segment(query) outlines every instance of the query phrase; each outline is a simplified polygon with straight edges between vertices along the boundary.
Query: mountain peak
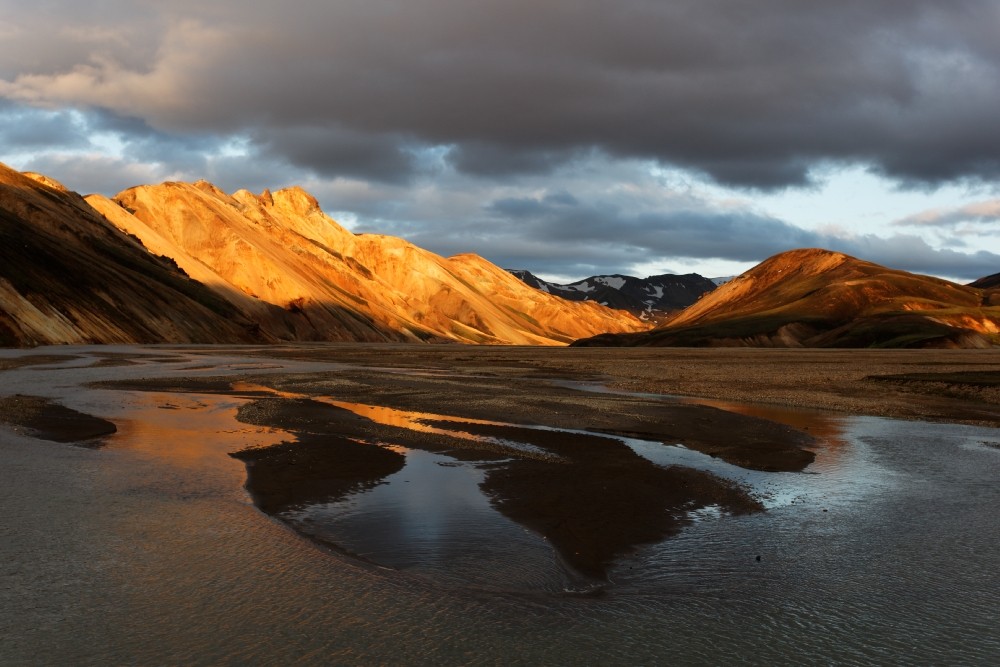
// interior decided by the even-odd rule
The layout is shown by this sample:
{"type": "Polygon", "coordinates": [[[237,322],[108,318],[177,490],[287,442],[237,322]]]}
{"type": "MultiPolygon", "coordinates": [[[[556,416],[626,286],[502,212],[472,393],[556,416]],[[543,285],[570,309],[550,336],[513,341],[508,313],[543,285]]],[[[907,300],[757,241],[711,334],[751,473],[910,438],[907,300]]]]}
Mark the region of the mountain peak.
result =
{"type": "MultiPolygon", "coordinates": [[[[241,189],[233,193],[232,198],[245,204],[249,203],[268,209],[276,209],[292,215],[305,217],[316,212],[323,213],[318,201],[314,196],[299,186],[292,186],[273,192],[269,189],[264,189],[259,196],[245,189],[241,189]]],[[[220,196],[224,196],[221,192],[216,189],[220,196]]]]}
{"type": "Polygon", "coordinates": [[[740,345],[776,347],[987,347],[1000,341],[1000,310],[989,293],[936,278],[890,269],[837,252],[813,248],[786,252],[772,257],[710,293],[667,324],[649,333],[628,337],[599,337],[595,344],[699,346],[740,345]]]}
{"type": "Polygon", "coordinates": [[[37,172],[25,171],[22,175],[50,188],[63,192],[68,192],[68,189],[61,183],[51,178],[37,172]]]}
{"type": "Polygon", "coordinates": [[[646,321],[661,321],[698,300],[704,294],[716,288],[713,282],[697,274],[678,275],[664,274],[642,278],[619,274],[596,275],[570,284],[558,284],[545,281],[526,270],[508,270],[513,275],[529,286],[571,301],[592,301],[614,308],[625,310],[646,321]]]}
{"type": "Polygon", "coordinates": [[[530,289],[498,267],[471,253],[446,259],[394,236],[354,235],[324,214],[315,197],[298,186],[256,195],[244,189],[228,195],[208,181],[136,186],[113,198],[54,192],[39,180],[0,167],[0,231],[16,241],[0,245],[0,344],[80,342],[118,342],[377,341],[557,345],[604,331],[638,331],[649,327],[629,314],[592,303],[574,304],[530,289]],[[34,294],[40,291],[48,301],[39,310],[34,294]],[[76,294],[82,284],[88,294],[76,294]]]}
{"type": "Polygon", "coordinates": [[[225,197],[225,193],[219,188],[212,183],[204,179],[200,179],[193,184],[194,187],[204,192],[214,195],[214,196],[225,197]]]}
{"type": "Polygon", "coordinates": [[[806,248],[787,251],[770,257],[753,269],[756,273],[794,271],[800,274],[808,274],[812,275],[828,271],[847,262],[860,262],[862,261],[839,252],[827,250],[820,248],[806,248]]]}
{"type": "Polygon", "coordinates": [[[272,196],[273,206],[291,213],[302,216],[307,216],[312,213],[317,212],[322,212],[318,200],[311,194],[299,186],[294,186],[275,191],[272,196]]]}

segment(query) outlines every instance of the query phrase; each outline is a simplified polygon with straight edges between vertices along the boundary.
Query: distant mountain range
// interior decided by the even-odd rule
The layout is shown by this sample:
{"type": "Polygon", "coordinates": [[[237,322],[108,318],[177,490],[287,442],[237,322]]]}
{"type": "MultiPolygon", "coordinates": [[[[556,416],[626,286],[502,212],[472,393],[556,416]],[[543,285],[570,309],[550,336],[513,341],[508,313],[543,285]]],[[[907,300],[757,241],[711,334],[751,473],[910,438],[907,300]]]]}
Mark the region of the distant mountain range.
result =
{"type": "Polygon", "coordinates": [[[43,175],[19,173],[0,164],[0,346],[70,343],[98,343],[340,341],[457,342],[495,344],[558,345],[606,331],[625,332],[650,328],[630,314],[592,302],[576,303],[530,288],[505,271],[472,254],[445,259],[395,237],[351,233],[325,215],[314,198],[299,187],[256,195],[244,190],[228,195],[209,183],[169,183],[131,188],[110,199],[95,194],[85,199],[43,175]]]}
{"type": "MultiPolygon", "coordinates": [[[[890,269],[842,254],[819,249],[802,249],[776,255],[710,293],[665,325],[646,332],[622,335],[606,334],[573,343],[582,346],[755,346],[780,347],[988,347],[1000,344],[1000,289],[965,286],[934,278],[890,269]]],[[[974,284],[994,284],[989,277],[974,284]]]]}
{"type": "Polygon", "coordinates": [[[570,284],[558,284],[542,280],[527,270],[514,270],[509,271],[529,286],[571,301],[593,301],[609,307],[627,311],[644,320],[661,321],[694,303],[705,294],[715,289],[717,284],[712,280],[696,274],[677,275],[665,274],[641,278],[618,274],[593,276],[570,284]]]}

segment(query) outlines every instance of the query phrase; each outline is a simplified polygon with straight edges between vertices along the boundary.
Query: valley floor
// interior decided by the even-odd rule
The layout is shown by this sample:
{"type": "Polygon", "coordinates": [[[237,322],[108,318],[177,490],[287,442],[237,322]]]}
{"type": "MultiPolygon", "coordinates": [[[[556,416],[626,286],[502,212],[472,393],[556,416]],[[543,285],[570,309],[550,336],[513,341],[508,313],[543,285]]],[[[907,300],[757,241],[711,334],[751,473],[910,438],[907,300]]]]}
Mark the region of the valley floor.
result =
{"type": "Polygon", "coordinates": [[[996,568],[994,500],[1000,418],[998,353],[987,350],[927,351],[549,348],[322,344],[283,346],[90,346],[0,351],[0,501],[12,530],[0,550],[7,567],[0,581],[0,663],[354,663],[585,662],[600,654],[613,663],[728,663],[750,652],[761,662],[872,663],[891,655],[903,662],[990,664],[1000,653],[992,623],[995,597],[981,585],[996,568]],[[79,439],[95,449],[56,444],[79,439]],[[935,424],[848,415],[887,416],[935,424]]]}
{"type": "Polygon", "coordinates": [[[265,349],[265,354],[304,360],[326,360],[381,367],[435,368],[448,373],[481,374],[509,380],[511,390],[529,379],[557,377],[605,385],[611,390],[692,397],[896,418],[1000,426],[1000,350],[906,350],[711,348],[558,348],[442,346],[333,346],[296,346],[265,349]]]}

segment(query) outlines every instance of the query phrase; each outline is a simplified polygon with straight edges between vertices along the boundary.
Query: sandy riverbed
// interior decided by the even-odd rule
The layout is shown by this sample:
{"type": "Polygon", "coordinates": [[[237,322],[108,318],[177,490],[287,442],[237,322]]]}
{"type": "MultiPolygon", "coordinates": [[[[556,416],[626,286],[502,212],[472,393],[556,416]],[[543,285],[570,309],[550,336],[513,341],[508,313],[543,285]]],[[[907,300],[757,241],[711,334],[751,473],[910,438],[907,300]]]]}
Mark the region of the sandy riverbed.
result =
{"type": "Polygon", "coordinates": [[[997,425],[995,353],[729,350],[546,350],[515,348],[302,345],[272,348],[71,348],[0,351],[0,394],[29,396],[32,415],[57,405],[119,426],[100,451],[42,442],[16,408],[0,431],[6,464],[4,505],[15,531],[6,539],[0,658],[17,664],[255,660],[356,661],[470,660],[521,656],[527,662],[584,661],[596,651],[621,664],[665,660],[725,663],[753,651],[762,660],[872,662],[889,650],[902,661],[977,663],[998,653],[989,621],[994,599],[981,585],[995,569],[991,556],[997,435],[995,429],[850,417],[855,413],[997,425]],[[402,570],[375,568],[345,553],[330,554],[280,527],[286,524],[321,544],[351,532],[351,554],[375,521],[383,539],[370,561],[429,526],[382,519],[441,519],[430,527],[445,539],[448,526],[420,493],[479,495],[471,520],[454,527],[474,539],[439,550],[423,569],[407,556],[402,570]],[[685,457],[717,462],[720,476],[736,469],[774,489],[771,497],[748,494],[703,470],[674,471],[654,466],[668,441],[688,444],[685,457]],[[561,563],[599,580],[607,569],[612,582],[599,600],[564,596],[550,556],[558,550],[561,563]],[[609,389],[759,401],[738,406],[745,414],[605,392],[609,389]],[[281,510],[304,499],[286,491],[301,487],[321,511],[354,514],[311,535],[306,521],[323,515],[281,510]],[[262,475],[255,500],[283,522],[268,521],[242,492],[247,462],[262,475]],[[783,406],[811,406],[836,412],[793,420],[783,406]],[[643,438],[647,460],[639,460],[617,440],[628,435],[643,438]],[[616,522],[653,495],[652,514],[616,522]],[[354,456],[329,457],[339,438],[352,443],[354,456]],[[613,490],[603,488],[601,471],[617,473],[613,490]],[[421,488],[420,465],[437,472],[421,488]],[[797,428],[753,417],[768,414],[797,428]]]}
{"type": "MultiPolygon", "coordinates": [[[[295,433],[297,445],[232,453],[248,464],[248,487],[261,509],[276,515],[291,508],[331,501],[376,484],[403,467],[403,457],[383,445],[405,445],[487,465],[482,488],[501,512],[549,539],[572,569],[599,578],[614,560],[640,544],[658,541],[684,527],[689,511],[712,506],[733,514],[759,511],[759,502],[741,488],[697,469],[654,466],[617,439],[624,436],[683,446],[750,470],[800,471],[813,461],[814,435],[779,423],[703,405],[679,403],[625,392],[693,396],[864,414],[1000,425],[1000,395],[992,380],[1000,381],[995,354],[989,351],[905,352],[770,350],[678,350],[490,348],[415,346],[298,345],[263,348],[186,348],[186,358],[231,354],[248,359],[270,358],[338,365],[335,370],[287,371],[213,373],[210,363],[199,375],[181,373],[99,382],[100,388],[229,394],[253,399],[238,412],[240,421],[295,433]],[[393,421],[356,413],[330,401],[397,411],[393,421]],[[496,443],[525,443],[532,453],[507,449],[496,443]],[[418,415],[409,423],[397,422],[403,414],[418,415]],[[418,422],[437,429],[413,428],[418,422]]],[[[8,397],[0,404],[5,422],[38,429],[40,436],[60,440],[93,440],[109,423],[38,397],[8,397]]],[[[115,368],[131,364],[128,353],[105,353],[90,367],[115,368]]],[[[7,355],[5,366],[13,368],[32,363],[32,356],[7,355]]],[[[164,348],[160,359],[146,352],[136,358],[170,362],[172,351],[164,348]]],[[[45,353],[36,362],[56,363],[68,357],[45,353]]]]}

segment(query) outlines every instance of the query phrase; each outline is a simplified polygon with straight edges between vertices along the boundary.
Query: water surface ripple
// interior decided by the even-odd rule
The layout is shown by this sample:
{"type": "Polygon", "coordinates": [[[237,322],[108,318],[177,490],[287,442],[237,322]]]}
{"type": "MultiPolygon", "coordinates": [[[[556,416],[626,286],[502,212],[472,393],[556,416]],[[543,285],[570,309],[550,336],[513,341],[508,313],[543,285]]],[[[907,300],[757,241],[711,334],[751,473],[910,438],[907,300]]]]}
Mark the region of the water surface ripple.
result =
{"type": "MultiPolygon", "coordinates": [[[[179,357],[174,365],[151,361],[124,368],[20,369],[4,373],[4,391],[42,394],[119,423],[120,434],[102,451],[59,446],[0,429],[0,508],[0,664],[664,664],[909,664],[1000,665],[1000,555],[996,509],[1000,499],[1000,432],[994,429],[857,417],[839,418],[837,438],[805,474],[774,476],[768,512],[748,517],[704,516],[673,539],[641,549],[611,571],[615,584],[602,597],[574,597],[551,592],[529,569],[544,571],[551,553],[512,524],[510,539],[521,540],[526,584],[541,583],[539,592],[512,591],[408,574],[406,562],[391,571],[325,551],[254,509],[243,489],[243,465],[224,455],[235,438],[268,442],[285,434],[248,428],[232,419],[240,399],[192,395],[145,395],[79,388],[80,380],[144,376],[196,366],[246,368],[246,358],[186,359],[181,353],[152,349],[154,354],[179,357]],[[186,432],[166,442],[164,433],[186,432]]],[[[449,491],[474,514],[485,510],[468,490],[477,484],[476,467],[452,469],[436,454],[420,452],[408,464],[464,479],[449,491]]],[[[418,531],[461,534],[467,527],[457,518],[418,531]]],[[[491,568],[512,567],[466,543],[460,553],[485,559],[491,568]]],[[[391,501],[411,510],[430,500],[400,495],[391,501]]],[[[70,353],[88,355],[91,348],[71,348],[70,353]]],[[[391,483],[367,493],[389,493],[391,483]]]]}

